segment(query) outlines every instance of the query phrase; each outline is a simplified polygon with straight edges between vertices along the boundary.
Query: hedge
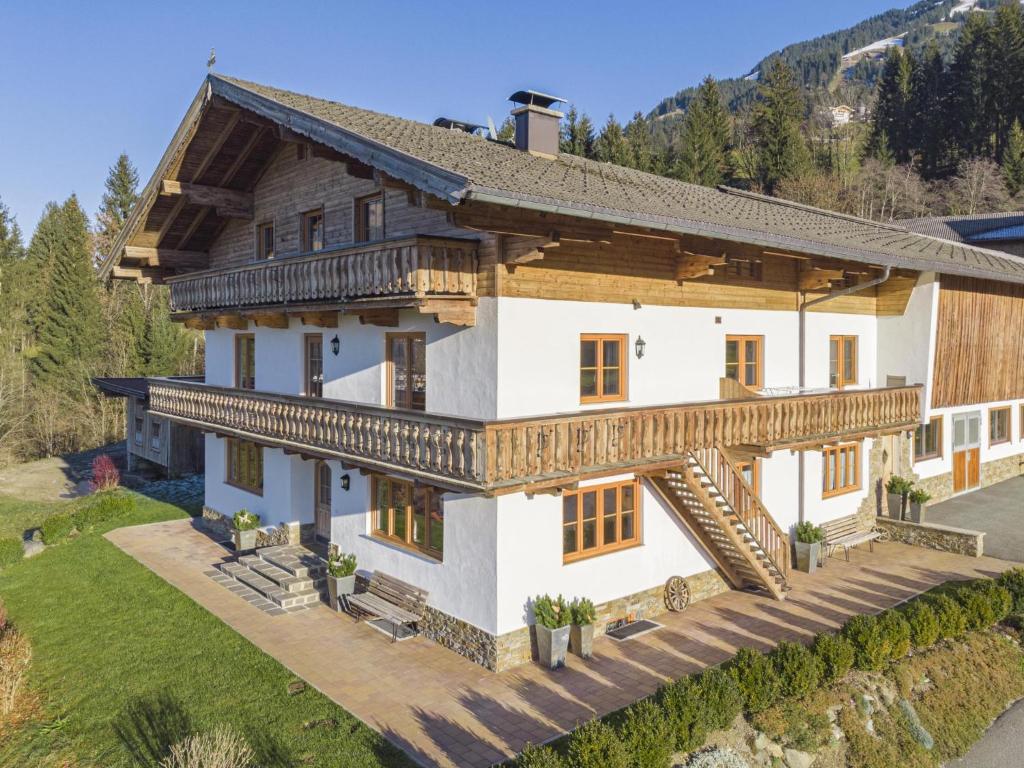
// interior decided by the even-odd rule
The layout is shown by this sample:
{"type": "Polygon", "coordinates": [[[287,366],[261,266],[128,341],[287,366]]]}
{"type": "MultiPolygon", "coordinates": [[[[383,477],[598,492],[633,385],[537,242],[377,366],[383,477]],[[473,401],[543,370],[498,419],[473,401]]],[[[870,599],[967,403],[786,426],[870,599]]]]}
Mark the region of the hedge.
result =
{"type": "Polygon", "coordinates": [[[1006,619],[1024,603],[1024,568],[1005,572],[997,581],[985,579],[945,586],[940,593],[920,595],[899,608],[873,616],[853,616],[837,634],[818,634],[810,647],[784,641],[768,656],[753,649],[741,649],[729,662],[663,685],[652,698],[641,700],[607,720],[596,718],[584,724],[568,736],[564,759],[554,748],[528,745],[515,763],[522,768],[578,768],[632,766],[639,768],[669,768],[672,752],[689,752],[703,746],[709,732],[729,727],[742,710],[751,715],[791,697],[796,698],[813,691],[820,683],[834,683],[845,677],[852,667],[877,672],[914,649],[925,649],[941,639],[959,638],[967,627],[981,630],[1006,619]]]}

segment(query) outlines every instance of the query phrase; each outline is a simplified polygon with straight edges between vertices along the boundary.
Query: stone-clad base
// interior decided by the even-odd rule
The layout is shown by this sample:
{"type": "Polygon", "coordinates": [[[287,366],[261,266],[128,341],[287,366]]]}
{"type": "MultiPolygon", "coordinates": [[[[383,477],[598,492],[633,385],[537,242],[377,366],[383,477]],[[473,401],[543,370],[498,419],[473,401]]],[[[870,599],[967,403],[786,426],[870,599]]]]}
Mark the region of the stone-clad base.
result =
{"type": "MultiPolygon", "coordinates": [[[[1022,471],[1021,461],[1024,457],[1019,454],[983,463],[980,469],[980,487],[985,487],[1021,475],[1022,471]]],[[[935,503],[946,499],[954,495],[952,473],[946,473],[932,477],[916,480],[916,485],[932,495],[931,503],[935,503]]]]}
{"type": "MultiPolygon", "coordinates": [[[[256,546],[260,548],[290,544],[299,544],[301,539],[300,525],[296,523],[281,523],[277,527],[266,530],[261,529],[257,531],[257,537],[256,546]]],[[[204,505],[202,511],[202,517],[210,528],[215,531],[226,540],[231,539],[233,534],[233,526],[231,517],[227,516],[208,506],[204,505]]]]}
{"type": "Polygon", "coordinates": [[[888,534],[891,541],[932,549],[975,557],[983,556],[984,532],[925,523],[919,524],[879,517],[876,521],[876,527],[888,534]]]}

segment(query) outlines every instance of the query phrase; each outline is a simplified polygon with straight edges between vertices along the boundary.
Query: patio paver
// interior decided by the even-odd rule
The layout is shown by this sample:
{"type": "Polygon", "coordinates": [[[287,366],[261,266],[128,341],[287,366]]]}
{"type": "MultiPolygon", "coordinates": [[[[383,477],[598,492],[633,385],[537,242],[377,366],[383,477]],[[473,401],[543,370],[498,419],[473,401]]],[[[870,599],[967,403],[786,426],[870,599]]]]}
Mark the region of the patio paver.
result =
{"type": "Polygon", "coordinates": [[[550,673],[533,664],[495,674],[421,637],[394,644],[377,630],[322,606],[274,617],[238,597],[206,575],[225,552],[186,519],[114,530],[106,537],[347,710],[386,736],[425,766],[488,766],[518,752],[527,741],[543,742],[598,714],[610,712],[654,691],[663,682],[723,661],[744,645],[767,649],[783,639],[808,640],[817,632],[836,629],[852,615],[883,610],[948,579],[994,576],[1012,564],[990,558],[977,559],[890,543],[876,544],[874,554],[853,549],[850,563],[834,558],[812,578],[797,572],[792,579],[793,589],[785,603],[747,592],[729,592],[695,604],[683,613],[659,616],[663,629],[620,644],[604,637],[595,640],[595,658],[587,662],[573,658],[565,669],[550,673]]]}

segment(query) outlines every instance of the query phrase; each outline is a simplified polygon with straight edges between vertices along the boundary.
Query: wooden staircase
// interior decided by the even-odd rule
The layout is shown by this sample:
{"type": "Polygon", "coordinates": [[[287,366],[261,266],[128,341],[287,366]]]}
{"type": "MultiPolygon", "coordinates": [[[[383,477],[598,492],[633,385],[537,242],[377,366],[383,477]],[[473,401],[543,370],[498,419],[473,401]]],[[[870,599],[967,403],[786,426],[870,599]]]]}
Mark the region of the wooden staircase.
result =
{"type": "Polygon", "coordinates": [[[723,450],[712,448],[690,452],[681,466],[649,478],[655,488],[713,558],[733,588],[754,588],[764,590],[776,599],[783,600],[789,590],[790,545],[788,537],[769,514],[763,503],[738,470],[732,458],[723,450]]]}

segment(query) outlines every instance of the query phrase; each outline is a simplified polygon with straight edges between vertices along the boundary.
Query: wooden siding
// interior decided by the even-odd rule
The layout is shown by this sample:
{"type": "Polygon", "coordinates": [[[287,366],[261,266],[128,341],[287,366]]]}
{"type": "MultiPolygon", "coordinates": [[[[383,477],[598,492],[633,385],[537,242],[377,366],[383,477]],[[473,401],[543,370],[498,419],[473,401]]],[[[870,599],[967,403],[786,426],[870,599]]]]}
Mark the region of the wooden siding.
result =
{"type": "Polygon", "coordinates": [[[200,472],[204,470],[204,454],[205,446],[202,432],[192,427],[174,422],[148,410],[143,402],[133,397],[128,397],[126,411],[126,444],[128,453],[164,468],[173,477],[200,472]],[[135,417],[143,418],[142,443],[135,443],[135,417]],[[152,448],[153,429],[156,424],[160,424],[160,443],[158,451],[152,448]]]}
{"type": "Polygon", "coordinates": [[[941,280],[937,324],[932,406],[938,408],[1024,398],[1024,307],[1024,286],[963,277],[943,276],[941,280]]]}

